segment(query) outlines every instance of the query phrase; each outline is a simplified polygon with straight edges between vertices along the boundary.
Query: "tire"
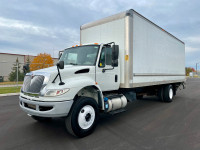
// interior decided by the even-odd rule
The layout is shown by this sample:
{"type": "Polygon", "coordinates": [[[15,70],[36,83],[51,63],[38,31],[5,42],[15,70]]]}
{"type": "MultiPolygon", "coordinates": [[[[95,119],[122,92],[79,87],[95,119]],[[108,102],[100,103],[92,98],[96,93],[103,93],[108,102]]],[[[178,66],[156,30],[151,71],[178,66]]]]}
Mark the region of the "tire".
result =
{"type": "Polygon", "coordinates": [[[137,100],[143,99],[143,95],[136,95],[137,100]]]}
{"type": "Polygon", "coordinates": [[[33,119],[39,122],[44,122],[51,121],[52,118],[48,117],[43,117],[35,116],[31,116],[33,119]]]}
{"type": "Polygon", "coordinates": [[[164,87],[163,96],[163,100],[166,102],[172,102],[174,94],[173,93],[173,86],[171,85],[167,85],[164,87]]]}
{"type": "Polygon", "coordinates": [[[158,90],[158,96],[159,100],[163,102],[164,100],[163,94],[164,92],[164,88],[162,87],[161,86],[158,90]]]}
{"type": "Polygon", "coordinates": [[[99,116],[99,112],[97,103],[94,99],[87,97],[81,97],[77,99],[72,107],[68,116],[65,121],[65,124],[68,131],[71,134],[78,137],[84,137],[90,134],[95,130],[98,120],[99,116]]]}

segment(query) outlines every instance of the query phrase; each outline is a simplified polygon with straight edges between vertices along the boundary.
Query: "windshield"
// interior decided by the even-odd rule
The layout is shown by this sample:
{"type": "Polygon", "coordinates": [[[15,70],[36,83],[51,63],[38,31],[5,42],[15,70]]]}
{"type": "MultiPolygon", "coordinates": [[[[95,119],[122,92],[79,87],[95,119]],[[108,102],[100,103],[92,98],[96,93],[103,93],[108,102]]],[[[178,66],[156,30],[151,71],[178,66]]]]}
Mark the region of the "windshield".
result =
{"type": "Polygon", "coordinates": [[[60,61],[64,61],[64,64],[67,65],[87,65],[91,66],[96,64],[96,58],[98,53],[99,47],[98,45],[88,45],[86,46],[82,46],[70,48],[65,50],[60,59],[60,61]]]}

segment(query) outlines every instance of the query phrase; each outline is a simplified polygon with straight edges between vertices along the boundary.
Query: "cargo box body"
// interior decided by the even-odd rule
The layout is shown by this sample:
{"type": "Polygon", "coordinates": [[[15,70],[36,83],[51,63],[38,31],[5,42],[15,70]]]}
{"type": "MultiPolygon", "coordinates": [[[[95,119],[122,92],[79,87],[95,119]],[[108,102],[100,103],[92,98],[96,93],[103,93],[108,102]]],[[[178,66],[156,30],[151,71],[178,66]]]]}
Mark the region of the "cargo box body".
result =
{"type": "Polygon", "coordinates": [[[104,43],[115,42],[116,45],[119,45],[119,53],[120,75],[120,88],[128,88],[148,86],[172,83],[185,82],[185,44],[174,36],[167,32],[161,28],[138,13],[133,10],[129,10],[122,13],[118,14],[81,26],[80,36],[80,40],[81,44],[94,43],[104,43]]]}

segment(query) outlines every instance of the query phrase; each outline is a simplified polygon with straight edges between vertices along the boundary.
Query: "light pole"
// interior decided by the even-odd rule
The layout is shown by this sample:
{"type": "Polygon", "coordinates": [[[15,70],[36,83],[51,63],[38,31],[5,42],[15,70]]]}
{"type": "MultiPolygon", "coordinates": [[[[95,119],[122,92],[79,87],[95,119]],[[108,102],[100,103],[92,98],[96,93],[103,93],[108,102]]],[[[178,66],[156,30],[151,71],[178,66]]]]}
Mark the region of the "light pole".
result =
{"type": "Polygon", "coordinates": [[[17,70],[17,89],[18,87],[18,72],[19,66],[19,62],[17,62],[17,68],[16,66],[17,70]]]}

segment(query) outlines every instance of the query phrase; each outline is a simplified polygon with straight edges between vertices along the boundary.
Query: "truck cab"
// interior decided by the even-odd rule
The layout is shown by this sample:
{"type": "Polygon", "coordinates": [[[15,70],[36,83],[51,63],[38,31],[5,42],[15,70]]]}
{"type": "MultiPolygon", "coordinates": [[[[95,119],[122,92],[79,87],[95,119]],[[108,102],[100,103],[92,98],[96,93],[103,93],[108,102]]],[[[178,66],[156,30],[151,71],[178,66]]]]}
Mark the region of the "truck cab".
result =
{"type": "MultiPolygon", "coordinates": [[[[87,114],[91,117],[90,111],[94,115],[94,111],[105,110],[104,103],[104,97],[102,93],[106,91],[114,91],[119,89],[120,80],[120,66],[118,60],[118,55],[119,51],[118,46],[113,43],[101,44],[94,43],[96,44],[90,44],[77,46],[68,48],[64,50],[61,56],[57,65],[52,67],[31,72],[26,74],[19,98],[20,98],[20,106],[27,114],[31,115],[33,119],[39,120],[43,120],[48,119],[54,117],[64,117],[68,116],[74,105],[75,101],[82,101],[79,99],[85,98],[85,99],[89,98],[93,104],[95,109],[89,109],[87,114]]],[[[84,133],[80,136],[88,134],[89,133],[84,133]]],[[[71,121],[65,124],[70,124],[71,121]]],[[[93,124],[95,120],[91,123],[93,124]]]]}

